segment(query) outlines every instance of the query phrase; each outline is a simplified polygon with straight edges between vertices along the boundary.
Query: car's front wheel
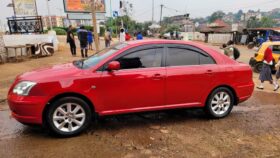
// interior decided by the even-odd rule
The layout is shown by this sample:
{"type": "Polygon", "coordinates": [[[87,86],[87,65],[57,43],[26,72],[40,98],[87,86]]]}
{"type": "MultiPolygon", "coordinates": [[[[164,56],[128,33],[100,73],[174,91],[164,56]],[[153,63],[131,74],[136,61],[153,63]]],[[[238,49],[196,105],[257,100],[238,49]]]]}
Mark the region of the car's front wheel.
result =
{"type": "Polygon", "coordinates": [[[91,122],[92,114],[91,110],[89,106],[86,102],[79,98],[73,97],[67,97],[59,99],[51,104],[47,112],[46,117],[47,126],[50,130],[53,133],[59,136],[67,137],[70,136],[74,136],[81,133],[83,131],[89,126],[91,122]]]}
{"type": "Polygon", "coordinates": [[[234,97],[232,92],[227,88],[222,87],[214,90],[210,95],[207,101],[205,108],[206,113],[213,118],[222,118],[227,116],[231,111],[233,107],[234,101],[234,97]]]}

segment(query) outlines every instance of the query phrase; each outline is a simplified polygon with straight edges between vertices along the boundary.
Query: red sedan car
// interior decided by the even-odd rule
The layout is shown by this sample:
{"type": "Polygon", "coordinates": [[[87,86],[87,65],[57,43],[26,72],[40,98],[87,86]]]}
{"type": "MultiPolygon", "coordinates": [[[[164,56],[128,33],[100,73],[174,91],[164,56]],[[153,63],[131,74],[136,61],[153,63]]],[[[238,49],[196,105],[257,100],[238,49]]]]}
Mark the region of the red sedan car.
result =
{"type": "Polygon", "coordinates": [[[252,95],[254,84],[252,80],[252,73],[251,69],[248,65],[234,61],[220,53],[203,45],[191,42],[160,40],[155,40],[151,41],[135,41],[118,44],[102,51],[88,58],[71,63],[40,69],[25,73],[17,77],[8,94],[8,101],[13,117],[23,124],[37,124],[44,125],[53,132],[61,136],[71,136],[79,134],[89,126],[94,116],[100,116],[170,109],[195,107],[204,108],[207,114],[215,118],[222,118],[228,115],[234,106],[246,100],[252,95]]]}

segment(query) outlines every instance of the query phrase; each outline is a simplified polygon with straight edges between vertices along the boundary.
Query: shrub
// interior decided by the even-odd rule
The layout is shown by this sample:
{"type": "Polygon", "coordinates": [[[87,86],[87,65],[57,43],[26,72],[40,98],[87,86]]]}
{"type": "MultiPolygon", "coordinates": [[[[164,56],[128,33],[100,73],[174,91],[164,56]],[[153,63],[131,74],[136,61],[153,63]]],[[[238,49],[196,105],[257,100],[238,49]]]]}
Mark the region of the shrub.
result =
{"type": "Polygon", "coordinates": [[[53,30],[55,31],[57,35],[66,35],[67,32],[63,29],[59,28],[54,28],[53,30]]]}

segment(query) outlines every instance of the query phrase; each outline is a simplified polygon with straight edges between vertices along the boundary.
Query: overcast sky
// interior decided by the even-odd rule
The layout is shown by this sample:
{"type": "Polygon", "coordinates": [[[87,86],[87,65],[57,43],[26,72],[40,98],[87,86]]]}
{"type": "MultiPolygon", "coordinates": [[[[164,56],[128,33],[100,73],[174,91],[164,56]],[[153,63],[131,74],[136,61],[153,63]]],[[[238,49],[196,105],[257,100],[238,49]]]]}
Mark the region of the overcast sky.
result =
{"type": "MultiPolygon", "coordinates": [[[[159,20],[160,14],[160,4],[165,5],[169,9],[163,8],[163,16],[169,16],[181,14],[190,13],[191,18],[196,17],[204,17],[209,15],[217,10],[222,10],[226,12],[236,12],[240,9],[246,11],[249,9],[257,10],[258,8],[262,11],[267,11],[275,8],[280,7],[280,0],[155,0],[155,20],[159,20]]],[[[134,8],[133,16],[135,20],[140,21],[148,21],[152,19],[152,0],[128,0],[133,4],[134,8]]],[[[9,17],[13,15],[13,9],[5,6],[13,0],[0,0],[0,7],[1,11],[0,18],[2,25],[5,21],[6,17],[9,17]]],[[[57,15],[64,15],[63,0],[51,0],[50,3],[51,13],[57,15]]],[[[46,15],[47,13],[46,0],[37,0],[37,4],[39,15],[46,15]]],[[[112,10],[118,10],[119,0],[111,0],[112,4],[112,10]]],[[[110,0],[105,0],[106,4],[107,12],[107,16],[110,16],[110,0]]]]}

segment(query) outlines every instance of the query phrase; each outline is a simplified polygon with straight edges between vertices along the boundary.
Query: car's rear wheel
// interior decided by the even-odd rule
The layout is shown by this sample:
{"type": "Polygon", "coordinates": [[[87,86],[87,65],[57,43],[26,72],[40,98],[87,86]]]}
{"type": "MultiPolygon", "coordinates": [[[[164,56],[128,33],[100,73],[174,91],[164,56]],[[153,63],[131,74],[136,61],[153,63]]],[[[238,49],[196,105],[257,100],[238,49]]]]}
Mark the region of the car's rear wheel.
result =
{"type": "Polygon", "coordinates": [[[211,94],[208,99],[205,108],[206,113],[211,117],[214,118],[222,118],[227,116],[231,111],[233,107],[234,101],[234,96],[232,92],[232,91],[227,88],[223,87],[222,87],[215,89],[211,94]]]}
{"type": "Polygon", "coordinates": [[[65,137],[78,135],[79,134],[83,131],[89,126],[91,122],[92,114],[91,110],[89,106],[86,102],[79,98],[73,97],[67,97],[59,99],[51,104],[47,112],[46,116],[46,120],[48,127],[52,133],[53,133],[59,136],[63,136],[65,137]]]}

